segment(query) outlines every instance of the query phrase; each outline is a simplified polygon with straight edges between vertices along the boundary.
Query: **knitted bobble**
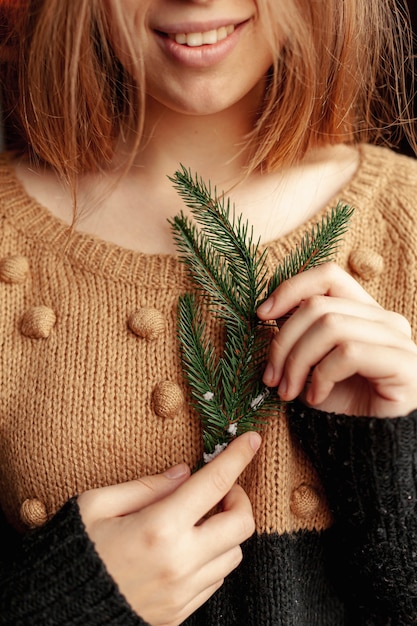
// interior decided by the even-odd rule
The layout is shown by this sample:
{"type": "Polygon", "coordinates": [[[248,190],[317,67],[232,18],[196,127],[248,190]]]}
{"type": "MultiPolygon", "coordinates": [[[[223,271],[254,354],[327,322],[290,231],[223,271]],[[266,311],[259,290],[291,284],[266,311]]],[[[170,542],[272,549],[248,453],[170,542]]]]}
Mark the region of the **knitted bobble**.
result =
{"type": "Polygon", "coordinates": [[[293,490],[290,501],[290,507],[293,514],[298,518],[307,521],[312,519],[318,513],[321,503],[321,499],[315,488],[306,484],[301,484],[299,487],[293,490]]]}
{"type": "Polygon", "coordinates": [[[27,527],[32,528],[37,528],[45,524],[48,519],[48,517],[45,505],[37,498],[27,499],[22,503],[20,511],[20,516],[22,521],[27,527]]]}
{"type": "Polygon", "coordinates": [[[20,328],[23,335],[30,338],[40,339],[49,337],[50,333],[56,322],[56,316],[53,310],[48,307],[42,305],[33,307],[26,311],[21,320],[21,324],[20,328]]]}
{"type": "Polygon", "coordinates": [[[25,281],[29,272],[29,262],[26,257],[18,255],[14,255],[0,259],[0,281],[11,284],[19,284],[25,281]]]}
{"type": "Polygon", "coordinates": [[[352,251],[349,256],[349,266],[358,276],[364,280],[369,280],[377,276],[383,272],[384,266],[384,261],[382,256],[373,250],[368,248],[360,248],[352,251]]]}
{"type": "Polygon", "coordinates": [[[128,326],[133,333],[142,338],[149,340],[154,340],[165,331],[165,318],[161,312],[154,308],[142,308],[133,312],[128,319],[128,326]]]}
{"type": "Polygon", "coordinates": [[[184,404],[185,399],[181,387],[177,384],[170,381],[165,381],[158,384],[153,391],[152,402],[153,408],[155,412],[159,417],[168,418],[174,418],[180,411],[184,404]]]}

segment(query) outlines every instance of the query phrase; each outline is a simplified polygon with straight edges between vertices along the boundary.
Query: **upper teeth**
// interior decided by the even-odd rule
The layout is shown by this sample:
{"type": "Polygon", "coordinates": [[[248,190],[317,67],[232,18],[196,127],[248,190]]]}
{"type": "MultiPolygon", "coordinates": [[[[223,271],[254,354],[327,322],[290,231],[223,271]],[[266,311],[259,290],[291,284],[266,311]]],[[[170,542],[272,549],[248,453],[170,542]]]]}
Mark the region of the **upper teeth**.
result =
{"type": "Polygon", "coordinates": [[[198,46],[214,44],[224,39],[229,35],[234,32],[235,28],[234,25],[227,25],[219,28],[204,32],[186,33],[172,33],[168,34],[169,38],[174,40],[179,44],[183,44],[192,47],[198,47],[198,46]]]}

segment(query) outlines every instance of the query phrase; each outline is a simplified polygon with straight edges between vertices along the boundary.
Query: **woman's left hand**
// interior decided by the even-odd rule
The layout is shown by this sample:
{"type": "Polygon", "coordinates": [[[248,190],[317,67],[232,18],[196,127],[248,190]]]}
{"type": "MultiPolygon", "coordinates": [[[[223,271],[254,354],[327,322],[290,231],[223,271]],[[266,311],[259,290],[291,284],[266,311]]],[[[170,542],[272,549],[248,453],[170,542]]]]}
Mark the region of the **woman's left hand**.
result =
{"type": "Polygon", "coordinates": [[[296,276],[282,283],[258,309],[259,318],[265,321],[289,316],[273,339],[263,379],[265,384],[272,387],[277,386],[280,399],[288,401],[301,395],[304,402],[327,412],[379,417],[393,417],[405,415],[417,408],[417,347],[411,338],[410,324],[403,316],[383,309],[353,278],[334,263],[326,263],[296,276]]]}

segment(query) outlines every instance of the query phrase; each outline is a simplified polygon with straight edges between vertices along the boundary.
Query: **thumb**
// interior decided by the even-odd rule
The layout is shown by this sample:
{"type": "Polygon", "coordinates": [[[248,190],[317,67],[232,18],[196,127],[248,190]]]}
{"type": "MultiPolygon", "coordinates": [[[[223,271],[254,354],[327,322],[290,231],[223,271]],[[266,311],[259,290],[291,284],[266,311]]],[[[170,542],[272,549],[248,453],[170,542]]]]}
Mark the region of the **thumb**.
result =
{"type": "Polygon", "coordinates": [[[190,477],[190,468],[185,464],[180,464],[170,468],[161,474],[142,477],[138,479],[123,483],[90,490],[77,497],[81,515],[85,524],[90,520],[94,520],[128,515],[138,511],[153,503],[157,502],[173,492],[190,477]]]}

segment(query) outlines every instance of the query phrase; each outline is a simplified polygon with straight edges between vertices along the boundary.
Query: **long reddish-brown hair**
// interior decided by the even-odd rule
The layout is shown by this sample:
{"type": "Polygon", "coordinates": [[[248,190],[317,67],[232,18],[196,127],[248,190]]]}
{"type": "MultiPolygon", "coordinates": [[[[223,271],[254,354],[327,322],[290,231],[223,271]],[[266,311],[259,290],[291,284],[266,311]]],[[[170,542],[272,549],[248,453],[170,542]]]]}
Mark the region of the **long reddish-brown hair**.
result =
{"type": "MultiPolygon", "coordinates": [[[[411,36],[404,10],[399,8],[399,0],[289,0],[285,3],[272,0],[258,0],[258,19],[263,20],[266,35],[275,53],[275,62],[269,73],[264,100],[252,133],[248,137],[252,158],[248,169],[269,170],[296,162],[312,147],[331,143],[394,140],[396,129],[403,127],[416,147],[406,88],[408,67],[412,78],[411,36]]],[[[138,148],[145,111],[145,69],[139,66],[134,79],[122,67],[112,48],[108,15],[104,0],[0,0],[0,73],[7,146],[26,152],[52,166],[71,184],[81,172],[104,170],[111,164],[117,139],[135,128],[138,148]]],[[[119,26],[129,46],[128,27],[121,18],[119,26]]]]}

